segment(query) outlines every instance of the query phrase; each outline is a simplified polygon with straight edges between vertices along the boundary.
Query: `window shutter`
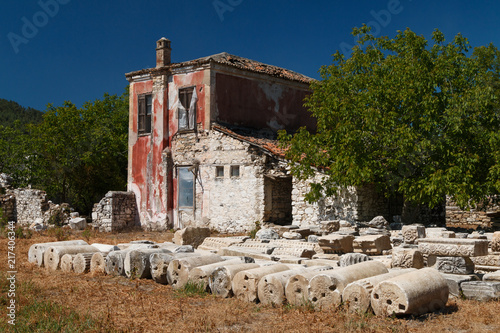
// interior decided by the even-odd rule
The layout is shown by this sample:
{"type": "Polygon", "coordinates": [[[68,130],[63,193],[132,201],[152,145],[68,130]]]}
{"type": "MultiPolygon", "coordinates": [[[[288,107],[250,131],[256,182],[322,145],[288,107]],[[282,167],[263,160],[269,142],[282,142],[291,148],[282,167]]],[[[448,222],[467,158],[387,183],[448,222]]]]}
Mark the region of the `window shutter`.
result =
{"type": "Polygon", "coordinates": [[[145,125],[146,121],[146,99],[144,95],[140,95],[142,96],[138,96],[138,133],[144,133],[146,129],[145,125]]]}

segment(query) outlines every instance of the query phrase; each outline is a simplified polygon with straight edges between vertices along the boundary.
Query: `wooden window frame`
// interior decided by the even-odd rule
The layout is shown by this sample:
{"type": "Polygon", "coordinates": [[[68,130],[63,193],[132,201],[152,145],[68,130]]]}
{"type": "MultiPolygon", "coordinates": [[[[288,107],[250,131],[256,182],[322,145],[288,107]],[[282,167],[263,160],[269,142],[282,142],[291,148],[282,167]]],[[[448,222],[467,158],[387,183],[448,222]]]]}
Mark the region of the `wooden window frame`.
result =
{"type": "Polygon", "coordinates": [[[178,166],[177,169],[177,187],[178,209],[181,210],[194,210],[195,208],[195,176],[190,169],[191,169],[191,166],[186,166],[182,165],[184,166],[178,166]],[[192,175],[192,181],[193,185],[192,190],[192,205],[190,206],[181,205],[181,177],[180,175],[182,171],[180,170],[187,170],[185,171],[192,175]]]}
{"type": "Polygon", "coordinates": [[[215,177],[218,179],[223,179],[224,177],[224,166],[216,166],[215,171],[215,177]],[[220,170],[222,173],[222,175],[219,175],[220,170]]]}
{"type": "Polygon", "coordinates": [[[240,178],[241,175],[240,170],[240,165],[231,165],[230,168],[230,177],[235,178],[240,178]],[[234,170],[237,170],[238,175],[234,175],[234,170]]]}
{"type": "Polygon", "coordinates": [[[193,90],[194,90],[196,86],[190,86],[188,87],[180,88],[178,91],[178,101],[183,107],[186,112],[186,119],[187,127],[181,127],[180,122],[181,117],[180,116],[180,107],[177,112],[178,119],[178,132],[192,132],[196,130],[196,104],[193,111],[194,113],[193,117],[190,117],[190,105],[193,94],[193,90]],[[191,118],[193,119],[193,123],[189,123],[191,118]]]}
{"type": "Polygon", "coordinates": [[[152,115],[153,111],[152,100],[152,96],[151,92],[146,94],[142,94],[138,95],[138,129],[137,131],[138,135],[150,135],[152,131],[152,115]]]}

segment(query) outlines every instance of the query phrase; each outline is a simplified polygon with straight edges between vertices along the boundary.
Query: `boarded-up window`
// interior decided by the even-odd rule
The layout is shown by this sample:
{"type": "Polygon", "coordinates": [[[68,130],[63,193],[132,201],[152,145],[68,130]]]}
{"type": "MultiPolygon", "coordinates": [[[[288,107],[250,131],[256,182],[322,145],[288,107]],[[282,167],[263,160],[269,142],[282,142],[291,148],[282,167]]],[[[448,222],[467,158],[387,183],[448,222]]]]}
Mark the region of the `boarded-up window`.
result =
{"type": "Polygon", "coordinates": [[[152,100],[152,94],[146,94],[144,95],[139,95],[138,98],[138,134],[151,134],[151,130],[152,100]]]}
{"type": "Polygon", "coordinates": [[[189,167],[178,167],[178,204],[179,208],[192,208],[194,205],[194,176],[189,167]]]}
{"type": "Polygon", "coordinates": [[[180,131],[187,130],[194,130],[196,121],[196,104],[197,100],[196,87],[191,87],[187,88],[179,89],[178,117],[178,127],[180,131]]]}

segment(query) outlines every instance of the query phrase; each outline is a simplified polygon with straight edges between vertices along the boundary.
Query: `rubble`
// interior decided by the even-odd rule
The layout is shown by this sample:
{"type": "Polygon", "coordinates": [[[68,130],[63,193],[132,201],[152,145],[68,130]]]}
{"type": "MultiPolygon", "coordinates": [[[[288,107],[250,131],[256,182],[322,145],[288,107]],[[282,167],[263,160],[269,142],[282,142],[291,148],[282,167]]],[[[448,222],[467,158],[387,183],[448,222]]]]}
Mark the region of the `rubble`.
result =
{"type": "Polygon", "coordinates": [[[210,229],[205,227],[188,227],[183,229],[182,229],[175,232],[173,240],[175,244],[180,245],[190,245],[196,248],[203,243],[204,239],[210,236],[210,229]]]}
{"type": "Polygon", "coordinates": [[[353,240],[353,244],[354,252],[357,253],[371,254],[375,255],[380,254],[384,251],[392,248],[389,236],[385,235],[370,235],[366,236],[362,236],[358,237],[353,240]]]}
{"type": "Polygon", "coordinates": [[[486,281],[472,281],[468,282],[462,282],[461,286],[463,294],[467,299],[472,299],[480,301],[488,301],[498,299],[500,298],[500,282],[486,281]]]}
{"type": "Polygon", "coordinates": [[[265,228],[257,231],[256,236],[255,234],[256,239],[263,240],[279,239],[280,236],[279,235],[276,231],[270,228],[265,228]]]}

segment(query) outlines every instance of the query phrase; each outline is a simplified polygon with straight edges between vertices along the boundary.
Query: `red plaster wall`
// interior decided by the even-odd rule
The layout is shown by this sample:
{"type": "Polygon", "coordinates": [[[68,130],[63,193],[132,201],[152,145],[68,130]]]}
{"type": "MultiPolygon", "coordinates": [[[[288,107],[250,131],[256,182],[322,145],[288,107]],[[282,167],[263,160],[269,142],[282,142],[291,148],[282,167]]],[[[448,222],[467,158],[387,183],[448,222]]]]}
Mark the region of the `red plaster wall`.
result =
{"type": "MultiPolygon", "coordinates": [[[[199,71],[194,73],[174,75],[172,79],[168,84],[168,88],[153,94],[153,118],[152,135],[137,136],[138,121],[137,96],[146,93],[153,93],[153,81],[136,82],[131,85],[130,128],[131,139],[129,145],[130,154],[129,189],[136,193],[142,225],[152,222],[164,221],[167,217],[172,218],[172,212],[176,207],[177,198],[176,187],[176,181],[173,177],[172,170],[165,172],[163,162],[163,154],[164,149],[171,146],[171,139],[178,131],[177,114],[178,89],[195,85],[198,97],[196,116],[196,122],[204,127],[206,114],[205,99],[204,71],[199,71]]],[[[168,221],[171,226],[173,221],[168,221]]]]}
{"type": "MultiPolygon", "coordinates": [[[[168,126],[170,135],[169,139],[170,144],[173,136],[178,132],[177,104],[178,102],[178,90],[183,88],[196,86],[196,90],[198,98],[197,104],[196,117],[197,128],[205,129],[205,121],[207,113],[205,95],[206,88],[203,82],[205,75],[204,69],[196,72],[184,74],[178,74],[173,76],[172,81],[169,85],[169,108],[168,113],[169,117],[168,126]]],[[[169,205],[168,210],[172,211],[176,210],[178,206],[177,179],[175,179],[173,175],[169,183],[171,186],[171,206],[169,205]]]]}
{"type": "Polygon", "coordinates": [[[282,129],[293,131],[297,130],[300,126],[306,126],[312,131],[315,127],[315,122],[308,111],[303,106],[303,101],[308,93],[307,89],[301,89],[292,87],[270,81],[263,81],[217,73],[216,76],[216,88],[217,120],[223,123],[238,125],[259,129],[264,128],[269,128],[273,130],[282,129]]]}

